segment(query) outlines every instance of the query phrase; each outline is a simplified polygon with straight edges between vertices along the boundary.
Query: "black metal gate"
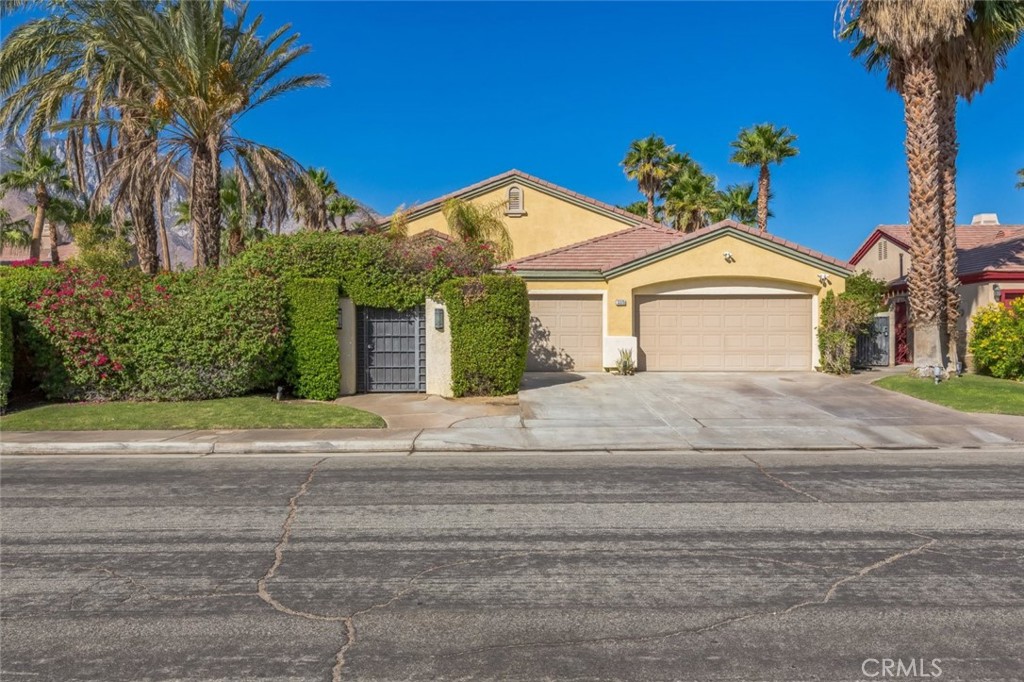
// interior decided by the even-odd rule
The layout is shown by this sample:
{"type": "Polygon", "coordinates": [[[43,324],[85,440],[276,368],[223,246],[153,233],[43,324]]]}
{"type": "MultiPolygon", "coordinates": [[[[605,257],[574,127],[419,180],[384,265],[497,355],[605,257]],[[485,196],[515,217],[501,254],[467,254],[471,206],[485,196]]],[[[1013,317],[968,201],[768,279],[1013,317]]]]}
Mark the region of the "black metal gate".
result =
{"type": "Polygon", "coordinates": [[[882,315],[874,318],[868,330],[857,337],[854,366],[866,367],[875,366],[889,366],[890,317],[882,315]]]}
{"type": "Polygon", "coordinates": [[[357,315],[357,390],[361,392],[424,392],[426,382],[425,359],[425,332],[424,307],[420,306],[406,311],[366,307],[359,307],[357,315]]]}

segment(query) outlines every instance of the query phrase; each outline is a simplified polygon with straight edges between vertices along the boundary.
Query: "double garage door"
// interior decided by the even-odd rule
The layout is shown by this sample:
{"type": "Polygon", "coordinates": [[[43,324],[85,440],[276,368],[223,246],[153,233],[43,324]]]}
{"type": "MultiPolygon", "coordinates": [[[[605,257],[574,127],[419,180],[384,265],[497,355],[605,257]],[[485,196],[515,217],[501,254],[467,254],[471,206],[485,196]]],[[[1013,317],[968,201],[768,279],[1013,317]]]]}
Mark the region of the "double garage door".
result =
{"type": "MultiPolygon", "coordinates": [[[[811,369],[812,320],[810,296],[641,296],[636,299],[636,325],[638,340],[638,369],[649,371],[806,371],[811,369]]],[[[581,295],[531,295],[531,339],[527,365],[528,371],[598,371],[602,369],[603,321],[601,296],[581,295]]]]}
{"type": "Polygon", "coordinates": [[[639,369],[650,371],[766,371],[811,370],[811,300],[810,296],[653,296],[637,298],[639,369]]]}

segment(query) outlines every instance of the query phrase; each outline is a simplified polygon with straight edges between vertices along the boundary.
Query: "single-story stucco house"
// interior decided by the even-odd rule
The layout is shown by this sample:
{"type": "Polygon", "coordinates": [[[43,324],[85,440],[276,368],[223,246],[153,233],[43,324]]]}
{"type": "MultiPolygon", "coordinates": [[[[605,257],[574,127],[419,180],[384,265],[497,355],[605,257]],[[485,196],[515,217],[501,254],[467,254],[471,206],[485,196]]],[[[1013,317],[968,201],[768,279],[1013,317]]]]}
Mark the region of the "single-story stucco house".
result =
{"type": "Polygon", "coordinates": [[[811,371],[818,363],[817,329],[820,299],[828,290],[840,294],[852,269],[848,263],[736,222],[724,221],[692,233],[683,233],[522,172],[512,170],[410,209],[406,215],[408,235],[444,239],[448,229],[442,210],[445,200],[454,197],[486,205],[503,204],[504,220],[513,242],[514,258],[500,267],[524,278],[530,294],[532,333],[528,363],[529,371],[597,371],[615,366],[621,348],[630,350],[640,371],[811,371]]]}
{"type": "MultiPolygon", "coordinates": [[[[998,302],[1005,303],[1024,296],[1024,225],[1001,225],[996,214],[980,214],[973,217],[971,224],[956,226],[960,304],[960,357],[966,357],[969,366],[970,360],[966,344],[972,317],[982,307],[998,302]]],[[[873,275],[889,283],[891,313],[893,320],[893,361],[899,365],[913,362],[912,332],[910,328],[906,279],[911,267],[909,225],[878,225],[849,260],[858,272],[870,271],[873,275]]]]}

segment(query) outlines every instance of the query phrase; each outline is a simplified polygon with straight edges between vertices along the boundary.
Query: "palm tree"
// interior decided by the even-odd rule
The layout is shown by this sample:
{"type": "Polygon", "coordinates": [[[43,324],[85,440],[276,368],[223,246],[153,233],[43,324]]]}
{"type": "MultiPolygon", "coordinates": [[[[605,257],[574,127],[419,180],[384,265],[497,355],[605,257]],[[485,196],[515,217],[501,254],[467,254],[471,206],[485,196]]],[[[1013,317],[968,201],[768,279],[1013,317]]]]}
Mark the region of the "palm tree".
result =
{"type": "MultiPolygon", "coordinates": [[[[912,259],[933,255],[939,262],[925,267],[920,279],[938,279],[937,294],[918,292],[911,286],[911,307],[914,312],[925,306],[938,308],[923,315],[922,327],[937,316],[939,329],[944,328],[949,360],[954,365],[958,355],[959,282],[956,254],[956,159],[958,148],[956,125],[956,102],[959,96],[971,101],[995,76],[997,70],[1024,30],[1024,4],[1011,0],[975,1],[965,0],[940,7],[929,17],[901,15],[904,7],[875,6],[876,2],[847,3],[847,23],[840,37],[857,40],[852,55],[865,58],[867,69],[886,69],[888,86],[902,94],[907,112],[907,149],[911,180],[912,259]],[[915,188],[928,183],[919,177],[915,182],[915,170],[919,175],[936,171],[938,190],[932,198],[936,206],[916,211],[922,219],[938,213],[938,230],[932,234],[920,227],[916,232],[929,242],[918,245],[919,255],[914,254],[914,215],[915,188]],[[930,112],[929,106],[934,106],[937,135],[929,143],[932,127],[926,114],[911,119],[911,112],[930,112]],[[919,151],[921,147],[934,146],[937,170],[930,170],[930,156],[919,151]],[[912,147],[918,163],[911,165],[912,147]],[[923,119],[925,131],[917,130],[923,119]]],[[[933,344],[932,333],[922,335],[922,349],[933,344]]],[[[946,358],[939,331],[939,363],[946,358]]],[[[917,367],[936,363],[933,353],[917,367]]],[[[918,335],[915,330],[915,360],[918,335]]]]}
{"type": "Polygon", "coordinates": [[[10,214],[7,209],[0,208],[0,251],[9,246],[18,247],[22,247],[29,246],[31,242],[31,236],[29,230],[27,219],[12,220],[10,214]]]}
{"type": "MultiPolygon", "coordinates": [[[[235,133],[235,125],[248,112],[287,93],[328,83],[323,75],[284,75],[290,66],[309,51],[286,25],[261,38],[262,16],[248,22],[246,4],[241,3],[230,17],[223,0],[190,0],[147,15],[140,21],[137,12],[120,11],[120,6],[132,3],[104,4],[116,35],[126,37],[122,42],[103,46],[143,80],[154,85],[154,99],[127,97],[126,105],[150,112],[163,126],[158,141],[161,158],[178,167],[187,158],[190,170],[189,199],[194,235],[199,248],[195,258],[199,267],[215,267],[219,264],[222,221],[220,197],[222,158],[226,156],[263,190],[280,186],[282,178],[296,179],[301,171],[297,163],[283,152],[241,137],[235,133]]],[[[268,202],[277,201],[281,193],[268,194],[268,202]]]]}
{"type": "MultiPolygon", "coordinates": [[[[77,191],[87,192],[86,157],[90,157],[99,184],[98,193],[113,195],[115,208],[126,206],[131,217],[139,263],[143,271],[155,273],[158,268],[155,182],[153,178],[156,131],[150,124],[143,110],[122,104],[126,98],[151,97],[154,91],[103,46],[110,43],[126,43],[128,37],[117,33],[114,25],[107,21],[108,4],[81,0],[44,0],[16,4],[14,8],[41,6],[48,11],[43,17],[31,19],[13,30],[0,49],[0,90],[4,94],[0,117],[8,139],[24,130],[25,146],[30,152],[38,145],[42,133],[59,128],[65,131],[66,162],[77,191]],[[107,178],[110,164],[124,157],[132,158],[133,174],[107,178]],[[119,121],[116,135],[100,121],[105,118],[119,121]],[[105,142],[100,129],[108,129],[105,142]]],[[[123,3],[118,11],[135,14],[141,22],[153,11],[153,3],[123,3]]]]}
{"type": "MultiPolygon", "coordinates": [[[[624,210],[638,216],[643,217],[647,217],[647,205],[646,201],[640,200],[624,206],[619,206],[624,210]]],[[[655,219],[660,221],[662,217],[663,209],[662,205],[655,205],[655,219]]]]}
{"type": "Polygon", "coordinates": [[[296,183],[295,194],[296,213],[307,229],[318,232],[326,231],[328,224],[328,203],[339,194],[336,184],[325,168],[311,168],[306,170],[296,183]]]}
{"type": "Polygon", "coordinates": [[[344,232],[348,229],[347,221],[348,217],[360,211],[361,207],[358,202],[350,197],[338,194],[327,204],[327,211],[330,223],[344,232]],[[340,227],[338,224],[340,220],[340,227]]]}
{"type": "MultiPolygon", "coordinates": [[[[730,185],[723,191],[719,192],[720,211],[723,216],[747,225],[754,225],[757,219],[758,204],[756,199],[753,195],[754,188],[752,183],[730,185]]],[[[768,216],[773,217],[770,210],[768,216]]]]}
{"type": "MultiPolygon", "coordinates": [[[[42,231],[46,220],[47,211],[52,197],[62,195],[70,191],[72,186],[62,166],[53,155],[38,150],[19,153],[14,159],[14,168],[0,176],[0,196],[10,190],[18,190],[33,191],[35,200],[35,215],[30,244],[30,258],[40,259],[42,231]]],[[[55,264],[59,262],[57,249],[58,243],[56,223],[50,220],[51,261],[55,264]]]]}
{"type": "Polygon", "coordinates": [[[668,192],[665,203],[665,213],[676,229],[685,232],[691,232],[707,226],[721,218],[721,199],[716,187],[716,178],[697,168],[689,168],[678,175],[668,192]]]}
{"type": "Polygon", "coordinates": [[[666,181],[673,173],[672,164],[674,146],[666,144],[664,138],[653,134],[646,138],[633,141],[621,163],[628,178],[637,181],[639,190],[646,198],[646,216],[648,220],[655,220],[655,197],[662,192],[666,181]]]}
{"type": "Polygon", "coordinates": [[[455,239],[466,243],[488,245],[493,248],[496,256],[501,261],[510,259],[513,254],[513,244],[506,226],[501,217],[505,204],[501,202],[488,205],[480,205],[452,197],[444,203],[442,211],[447,223],[449,234],[455,239]]]}
{"type": "Polygon", "coordinates": [[[794,146],[797,137],[790,133],[787,127],[778,127],[770,123],[756,125],[741,131],[737,139],[730,144],[736,150],[730,160],[746,167],[759,167],[757,221],[759,230],[766,233],[769,214],[770,176],[769,164],[779,165],[787,158],[795,157],[800,151],[794,146]]]}
{"type": "Polygon", "coordinates": [[[1018,181],[1016,184],[1016,189],[1024,189],[1024,168],[1017,170],[1018,181]]]}

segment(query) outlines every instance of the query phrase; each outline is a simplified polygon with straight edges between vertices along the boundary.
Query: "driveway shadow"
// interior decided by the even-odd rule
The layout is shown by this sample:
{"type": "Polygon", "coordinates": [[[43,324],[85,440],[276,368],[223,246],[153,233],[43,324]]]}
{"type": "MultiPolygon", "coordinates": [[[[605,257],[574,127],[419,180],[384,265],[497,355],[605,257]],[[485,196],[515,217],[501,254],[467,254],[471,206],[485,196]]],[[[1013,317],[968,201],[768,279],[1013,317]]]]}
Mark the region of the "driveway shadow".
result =
{"type": "Polygon", "coordinates": [[[565,384],[582,381],[586,378],[582,375],[570,372],[556,372],[528,372],[524,373],[520,386],[520,391],[550,387],[565,384]]]}

